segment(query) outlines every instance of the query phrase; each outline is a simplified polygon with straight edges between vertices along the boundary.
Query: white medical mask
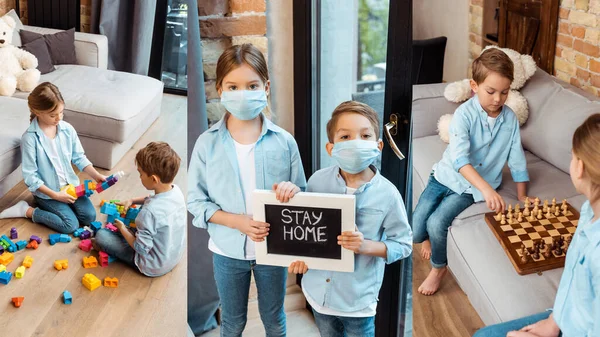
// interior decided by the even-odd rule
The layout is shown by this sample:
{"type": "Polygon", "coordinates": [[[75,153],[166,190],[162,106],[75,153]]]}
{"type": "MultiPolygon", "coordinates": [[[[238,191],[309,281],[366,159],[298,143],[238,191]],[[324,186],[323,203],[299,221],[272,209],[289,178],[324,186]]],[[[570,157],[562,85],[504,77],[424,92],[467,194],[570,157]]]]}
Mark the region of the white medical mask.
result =
{"type": "Polygon", "coordinates": [[[346,141],[335,143],[331,154],[332,158],[336,161],[342,170],[351,174],[356,174],[364,170],[371,165],[380,154],[377,142],[358,139],[354,140],[346,141]]]}
{"type": "Polygon", "coordinates": [[[267,98],[265,90],[236,90],[234,91],[223,91],[221,97],[221,103],[227,111],[240,120],[251,120],[257,117],[267,105],[267,98]]]}

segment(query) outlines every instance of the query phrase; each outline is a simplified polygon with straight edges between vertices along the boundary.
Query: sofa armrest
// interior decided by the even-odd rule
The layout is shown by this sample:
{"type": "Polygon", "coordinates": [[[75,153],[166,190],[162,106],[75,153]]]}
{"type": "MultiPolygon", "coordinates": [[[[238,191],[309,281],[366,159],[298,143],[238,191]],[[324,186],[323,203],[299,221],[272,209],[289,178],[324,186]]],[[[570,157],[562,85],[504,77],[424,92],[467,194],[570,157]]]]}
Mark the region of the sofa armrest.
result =
{"type": "MultiPolygon", "coordinates": [[[[82,65],[94,67],[102,69],[107,69],[108,63],[108,41],[107,37],[103,35],[75,32],[75,49],[78,65],[82,65]]],[[[30,26],[25,25],[22,29],[42,34],[53,34],[62,30],[30,26]]]]}
{"type": "Polygon", "coordinates": [[[437,84],[413,85],[412,116],[413,124],[413,128],[412,132],[413,138],[418,138],[435,135],[437,134],[437,122],[441,116],[449,113],[453,113],[460,104],[448,101],[444,96],[444,89],[448,83],[439,83],[437,84]]]}

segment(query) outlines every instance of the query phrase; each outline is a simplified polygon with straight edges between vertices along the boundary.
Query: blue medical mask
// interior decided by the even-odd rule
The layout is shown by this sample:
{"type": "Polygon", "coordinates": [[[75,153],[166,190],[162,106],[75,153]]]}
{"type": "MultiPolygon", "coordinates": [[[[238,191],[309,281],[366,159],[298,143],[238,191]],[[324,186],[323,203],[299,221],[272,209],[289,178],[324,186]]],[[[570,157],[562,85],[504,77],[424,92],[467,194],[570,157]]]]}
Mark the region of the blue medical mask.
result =
{"type": "Polygon", "coordinates": [[[380,155],[380,151],[378,147],[378,142],[358,139],[359,140],[352,140],[335,143],[331,154],[332,158],[336,161],[342,170],[351,174],[356,174],[364,170],[372,164],[376,158],[380,155]]]}
{"type": "Polygon", "coordinates": [[[267,98],[265,90],[237,90],[235,91],[223,91],[221,97],[221,103],[227,111],[240,120],[251,120],[257,117],[267,105],[267,98]]]}

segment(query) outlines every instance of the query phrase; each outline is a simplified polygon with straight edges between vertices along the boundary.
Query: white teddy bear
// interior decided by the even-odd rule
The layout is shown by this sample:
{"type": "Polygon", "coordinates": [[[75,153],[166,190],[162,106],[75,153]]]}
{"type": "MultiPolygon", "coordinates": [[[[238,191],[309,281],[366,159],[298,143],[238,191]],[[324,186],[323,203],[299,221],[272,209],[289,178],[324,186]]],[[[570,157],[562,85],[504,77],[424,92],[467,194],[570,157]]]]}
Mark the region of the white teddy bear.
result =
{"type": "MultiPolygon", "coordinates": [[[[529,55],[522,55],[511,49],[505,48],[501,48],[491,45],[485,48],[484,51],[490,48],[497,48],[506,53],[513,62],[514,66],[514,78],[505,104],[511,108],[517,116],[521,126],[527,121],[528,115],[528,105],[526,100],[522,94],[518,90],[522,88],[526,82],[535,72],[537,68],[534,59],[529,55]]],[[[445,98],[450,101],[458,103],[468,100],[472,95],[469,78],[449,84],[445,89],[444,94],[445,98]]],[[[438,124],[438,133],[443,142],[449,143],[449,139],[448,130],[453,114],[447,114],[440,117],[438,124]]]]}
{"type": "Polygon", "coordinates": [[[38,60],[34,55],[26,51],[11,45],[13,35],[13,31],[16,25],[15,21],[11,17],[5,16],[0,19],[0,96],[12,96],[17,88],[22,91],[29,92],[33,90],[39,82],[41,76],[40,71],[36,69],[38,65],[38,60]]]}

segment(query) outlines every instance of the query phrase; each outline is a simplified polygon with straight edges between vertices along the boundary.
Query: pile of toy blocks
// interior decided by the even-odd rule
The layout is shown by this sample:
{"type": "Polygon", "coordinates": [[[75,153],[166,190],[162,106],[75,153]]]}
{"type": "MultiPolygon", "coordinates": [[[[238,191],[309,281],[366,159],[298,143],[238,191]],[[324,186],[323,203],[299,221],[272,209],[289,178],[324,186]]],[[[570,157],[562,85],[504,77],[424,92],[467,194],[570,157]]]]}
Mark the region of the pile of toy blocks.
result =
{"type": "Polygon", "coordinates": [[[95,183],[91,180],[84,180],[84,183],[78,186],[68,185],[64,189],[70,195],[76,198],[84,196],[89,197],[95,192],[100,193],[106,190],[117,183],[118,179],[124,176],[124,171],[119,171],[108,177],[105,181],[100,184],[95,183]]]}
{"type": "Polygon", "coordinates": [[[111,230],[113,229],[108,226],[110,225],[114,227],[115,220],[119,220],[129,227],[135,227],[135,219],[139,213],[141,209],[137,205],[133,205],[125,211],[124,207],[120,205],[116,205],[118,201],[112,200],[108,201],[102,199],[100,212],[107,215],[107,227],[111,230]]]}

